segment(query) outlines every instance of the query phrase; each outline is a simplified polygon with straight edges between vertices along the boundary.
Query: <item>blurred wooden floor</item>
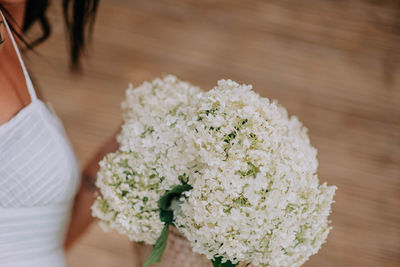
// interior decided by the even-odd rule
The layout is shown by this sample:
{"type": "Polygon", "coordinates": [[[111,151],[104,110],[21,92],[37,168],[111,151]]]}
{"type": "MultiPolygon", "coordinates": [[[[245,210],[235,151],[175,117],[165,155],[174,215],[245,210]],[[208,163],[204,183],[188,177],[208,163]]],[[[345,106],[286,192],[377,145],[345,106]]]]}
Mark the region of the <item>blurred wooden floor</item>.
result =
{"type": "MultiPolygon", "coordinates": [[[[39,56],[29,53],[26,58],[38,85],[63,120],[80,160],[83,164],[102,142],[111,135],[121,121],[119,105],[129,81],[136,85],[164,73],[171,73],[209,90],[221,78],[229,78],[254,85],[256,91],[285,105],[291,114],[296,114],[309,129],[313,145],[319,149],[320,179],[339,186],[331,218],[334,228],[319,254],[312,257],[304,266],[327,267],[334,266],[365,267],[400,266],[400,5],[399,1],[335,1],[321,0],[299,1],[280,0],[272,1],[211,1],[102,0],[100,7],[93,44],[85,75],[80,77],[69,75],[65,48],[63,30],[58,3],[53,2],[51,18],[54,23],[54,32],[50,40],[38,48],[39,56]]],[[[117,234],[103,232],[94,224],[88,233],[68,255],[69,266],[79,267],[84,266],[109,267],[131,266],[134,260],[129,241],[117,234]]]]}

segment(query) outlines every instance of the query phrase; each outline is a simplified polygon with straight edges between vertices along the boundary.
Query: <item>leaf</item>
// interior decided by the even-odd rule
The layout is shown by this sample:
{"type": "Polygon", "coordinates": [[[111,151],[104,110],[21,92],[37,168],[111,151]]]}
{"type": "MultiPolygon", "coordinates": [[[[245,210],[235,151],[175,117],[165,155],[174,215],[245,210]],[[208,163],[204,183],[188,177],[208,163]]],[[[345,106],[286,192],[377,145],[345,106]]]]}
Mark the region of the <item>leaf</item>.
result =
{"type": "Polygon", "coordinates": [[[170,205],[173,198],[180,196],[182,192],[188,191],[192,189],[192,186],[188,184],[181,184],[167,191],[160,199],[158,203],[160,208],[163,209],[168,209],[170,205]]]}
{"type": "Polygon", "coordinates": [[[236,264],[234,264],[230,261],[229,260],[224,263],[222,263],[222,257],[214,257],[214,260],[212,260],[213,266],[216,267],[234,267],[238,265],[236,264]]]}
{"type": "Polygon", "coordinates": [[[179,198],[182,193],[192,189],[192,186],[188,184],[181,184],[169,190],[162,196],[158,202],[158,205],[160,209],[160,220],[165,223],[165,225],[162,231],[146,261],[143,266],[144,267],[161,261],[163,254],[167,244],[168,234],[168,226],[173,223],[173,212],[170,208],[171,203],[174,198],[179,198]]]}
{"type": "Polygon", "coordinates": [[[173,211],[169,209],[172,201],[175,198],[179,198],[182,193],[186,191],[192,190],[192,186],[188,184],[181,184],[169,190],[159,199],[158,204],[158,205],[160,209],[160,219],[167,224],[172,224],[173,222],[173,211]]]}
{"type": "Polygon", "coordinates": [[[181,184],[169,190],[162,196],[158,202],[158,204],[160,211],[160,220],[165,223],[164,227],[151,252],[143,266],[144,267],[161,261],[161,259],[167,244],[168,234],[168,226],[173,223],[173,212],[170,208],[171,203],[174,198],[179,198],[182,193],[192,189],[192,186],[188,184],[181,184]]]}
{"type": "Polygon", "coordinates": [[[171,210],[164,210],[160,209],[160,220],[165,223],[168,224],[173,224],[173,211],[171,210]]]}
{"type": "Polygon", "coordinates": [[[152,250],[143,266],[144,267],[161,261],[163,254],[167,244],[168,236],[168,224],[166,224],[163,229],[152,250]]]}

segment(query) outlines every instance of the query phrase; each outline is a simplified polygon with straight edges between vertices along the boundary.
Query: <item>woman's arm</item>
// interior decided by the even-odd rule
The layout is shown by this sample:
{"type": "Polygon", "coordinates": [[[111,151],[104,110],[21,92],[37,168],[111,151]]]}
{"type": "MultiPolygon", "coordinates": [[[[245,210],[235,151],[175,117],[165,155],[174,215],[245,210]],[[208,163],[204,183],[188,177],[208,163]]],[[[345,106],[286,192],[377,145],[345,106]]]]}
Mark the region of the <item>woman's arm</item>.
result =
{"type": "Polygon", "coordinates": [[[116,134],[106,142],[82,171],[82,182],[78,193],[75,200],[70,223],[64,246],[66,250],[81,236],[93,220],[91,213],[91,207],[96,197],[97,187],[96,189],[95,182],[99,167],[98,163],[106,154],[117,150],[119,145],[116,141],[116,134]]]}

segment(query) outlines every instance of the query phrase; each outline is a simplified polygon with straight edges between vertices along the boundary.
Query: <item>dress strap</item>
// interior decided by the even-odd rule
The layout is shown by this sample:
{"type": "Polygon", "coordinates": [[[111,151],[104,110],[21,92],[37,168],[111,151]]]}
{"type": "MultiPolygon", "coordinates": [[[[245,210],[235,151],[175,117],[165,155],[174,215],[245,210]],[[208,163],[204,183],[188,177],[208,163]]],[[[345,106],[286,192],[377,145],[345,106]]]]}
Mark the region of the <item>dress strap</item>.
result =
{"type": "Polygon", "coordinates": [[[26,68],[21,56],[20,52],[13,35],[8,24],[6,19],[1,10],[0,9],[0,13],[2,17],[8,33],[11,39],[14,49],[16,53],[25,78],[26,85],[30,95],[31,99],[31,101],[33,101],[37,99],[36,93],[33,86],[32,82],[26,68]]]}

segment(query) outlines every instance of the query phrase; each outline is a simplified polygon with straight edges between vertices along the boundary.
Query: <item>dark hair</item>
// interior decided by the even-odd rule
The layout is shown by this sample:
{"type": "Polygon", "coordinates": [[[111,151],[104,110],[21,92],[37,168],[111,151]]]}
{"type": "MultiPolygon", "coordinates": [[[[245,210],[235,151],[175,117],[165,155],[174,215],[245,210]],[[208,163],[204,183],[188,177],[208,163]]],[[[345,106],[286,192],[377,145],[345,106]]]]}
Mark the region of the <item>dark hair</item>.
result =
{"type": "MultiPolygon", "coordinates": [[[[67,32],[67,36],[69,40],[70,58],[72,68],[77,71],[80,67],[80,58],[84,52],[87,41],[93,31],[93,27],[99,0],[63,0],[63,14],[67,32]]],[[[14,19],[10,16],[9,12],[0,4],[0,8],[11,23],[10,24],[10,28],[25,45],[30,49],[44,41],[51,35],[51,27],[46,14],[49,4],[49,0],[27,0],[26,4],[25,17],[24,23],[22,27],[22,32],[26,33],[36,21],[41,27],[42,31],[42,35],[31,42],[26,41],[24,37],[15,30],[15,26],[18,27],[15,23],[14,19]]]]}

